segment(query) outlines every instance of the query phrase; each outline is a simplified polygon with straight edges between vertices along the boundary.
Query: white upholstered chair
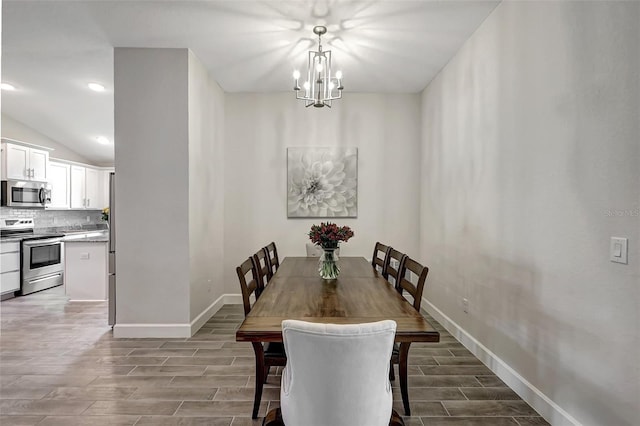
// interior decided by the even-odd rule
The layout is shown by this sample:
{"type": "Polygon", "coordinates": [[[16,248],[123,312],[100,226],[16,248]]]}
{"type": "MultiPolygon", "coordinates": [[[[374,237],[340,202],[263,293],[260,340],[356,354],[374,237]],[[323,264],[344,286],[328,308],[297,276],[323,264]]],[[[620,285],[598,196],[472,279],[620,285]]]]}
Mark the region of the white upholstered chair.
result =
{"type": "Polygon", "coordinates": [[[395,337],[396,323],[391,320],[370,323],[345,325],[314,323],[286,319],[282,324],[284,345],[288,360],[282,375],[280,404],[281,420],[285,426],[386,426],[392,423],[392,394],[389,378],[389,362],[395,337]]]}

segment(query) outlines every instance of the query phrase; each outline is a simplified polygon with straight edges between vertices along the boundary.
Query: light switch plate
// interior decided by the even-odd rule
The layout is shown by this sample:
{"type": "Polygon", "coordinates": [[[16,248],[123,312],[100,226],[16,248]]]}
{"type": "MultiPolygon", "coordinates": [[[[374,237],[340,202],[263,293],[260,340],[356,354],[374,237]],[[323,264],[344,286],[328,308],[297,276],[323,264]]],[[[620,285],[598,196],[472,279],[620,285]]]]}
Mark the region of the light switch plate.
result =
{"type": "Polygon", "coordinates": [[[627,264],[628,262],[627,258],[628,254],[628,242],[627,238],[611,237],[610,248],[610,261],[618,263],[627,264]]]}

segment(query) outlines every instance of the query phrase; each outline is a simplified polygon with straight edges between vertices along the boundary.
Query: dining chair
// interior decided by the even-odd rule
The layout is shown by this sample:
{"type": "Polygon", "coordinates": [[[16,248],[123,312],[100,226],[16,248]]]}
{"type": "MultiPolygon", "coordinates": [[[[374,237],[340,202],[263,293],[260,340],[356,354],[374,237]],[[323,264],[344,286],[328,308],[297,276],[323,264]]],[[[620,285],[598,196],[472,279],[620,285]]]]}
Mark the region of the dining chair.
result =
{"type": "Polygon", "coordinates": [[[384,267],[391,247],[383,244],[379,242],[376,242],[372,258],[372,267],[377,270],[381,273],[384,271],[384,267]]]}
{"type": "MultiPolygon", "coordinates": [[[[243,301],[245,317],[250,313],[252,307],[251,302],[251,296],[254,295],[254,303],[260,296],[257,272],[256,270],[254,258],[249,258],[236,268],[240,284],[243,301]]],[[[266,382],[269,371],[271,366],[282,366],[286,365],[286,357],[283,344],[279,342],[273,342],[265,344],[257,343],[263,345],[264,356],[265,374],[262,382],[266,382]]]]}
{"type": "MultiPolygon", "coordinates": [[[[415,310],[420,312],[420,309],[424,287],[428,273],[429,268],[422,265],[413,259],[406,257],[403,263],[403,266],[400,272],[400,278],[395,287],[402,296],[404,291],[408,292],[413,300],[412,304],[415,310]]],[[[395,380],[394,368],[393,364],[399,364],[399,346],[394,344],[390,367],[390,380],[395,380]]]]}
{"type": "Polygon", "coordinates": [[[277,250],[275,242],[271,242],[271,243],[267,245],[264,249],[266,253],[269,266],[272,276],[278,269],[280,264],[277,250]]]}
{"type": "Polygon", "coordinates": [[[259,289],[259,293],[261,293],[267,285],[273,275],[270,269],[269,263],[266,252],[263,247],[263,249],[261,249],[253,255],[253,259],[257,273],[257,280],[259,289]]]}
{"type": "Polygon", "coordinates": [[[403,267],[403,262],[406,257],[406,255],[390,247],[384,266],[382,274],[387,281],[391,282],[390,277],[393,277],[393,283],[395,287],[399,281],[400,275],[400,271],[403,267]]]}
{"type": "Polygon", "coordinates": [[[294,320],[283,320],[282,325],[282,334],[288,361],[282,374],[280,398],[280,408],[270,411],[265,419],[264,425],[309,426],[372,426],[403,425],[402,420],[392,408],[392,391],[388,377],[389,361],[395,337],[396,322],[391,320],[360,324],[336,324],[316,323],[294,320]]]}

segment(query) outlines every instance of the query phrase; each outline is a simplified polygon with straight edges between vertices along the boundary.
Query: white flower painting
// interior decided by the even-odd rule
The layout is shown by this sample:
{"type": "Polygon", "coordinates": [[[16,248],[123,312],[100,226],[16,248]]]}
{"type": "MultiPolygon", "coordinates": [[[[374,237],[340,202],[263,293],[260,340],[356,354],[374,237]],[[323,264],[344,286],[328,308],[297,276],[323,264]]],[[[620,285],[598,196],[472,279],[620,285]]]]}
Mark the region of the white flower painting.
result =
{"type": "Polygon", "coordinates": [[[357,217],[357,148],[287,148],[288,193],[287,197],[288,203],[287,209],[289,218],[302,217],[357,217]]]}

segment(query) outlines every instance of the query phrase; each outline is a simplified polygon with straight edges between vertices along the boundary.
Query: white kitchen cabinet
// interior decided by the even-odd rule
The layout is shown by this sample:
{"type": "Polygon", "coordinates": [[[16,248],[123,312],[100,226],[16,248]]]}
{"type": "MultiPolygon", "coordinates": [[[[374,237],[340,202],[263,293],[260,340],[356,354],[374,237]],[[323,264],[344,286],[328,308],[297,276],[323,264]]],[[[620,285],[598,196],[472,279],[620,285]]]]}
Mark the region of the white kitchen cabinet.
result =
{"type": "Polygon", "coordinates": [[[85,198],[86,188],[85,184],[86,182],[86,168],[81,166],[71,165],[71,175],[70,179],[71,183],[71,193],[70,200],[72,209],[84,209],[86,206],[86,202],[85,198]]]}
{"type": "Polygon", "coordinates": [[[49,182],[51,185],[51,202],[48,208],[61,209],[69,209],[71,206],[71,190],[70,186],[71,172],[71,167],[69,164],[52,161],[49,162],[49,182]]]}
{"type": "Polygon", "coordinates": [[[48,182],[49,153],[47,150],[39,149],[21,145],[9,143],[2,143],[2,179],[23,180],[31,181],[48,182]]]}
{"type": "Polygon", "coordinates": [[[20,290],[20,242],[0,243],[0,294],[8,294],[20,290]]]}
{"type": "Polygon", "coordinates": [[[71,301],[99,301],[107,300],[108,296],[108,242],[86,242],[82,240],[65,241],[65,294],[69,297],[71,301]]]}
{"type": "Polygon", "coordinates": [[[100,182],[99,170],[94,168],[75,165],[71,165],[71,209],[103,209],[103,197],[100,182]]]}

